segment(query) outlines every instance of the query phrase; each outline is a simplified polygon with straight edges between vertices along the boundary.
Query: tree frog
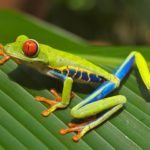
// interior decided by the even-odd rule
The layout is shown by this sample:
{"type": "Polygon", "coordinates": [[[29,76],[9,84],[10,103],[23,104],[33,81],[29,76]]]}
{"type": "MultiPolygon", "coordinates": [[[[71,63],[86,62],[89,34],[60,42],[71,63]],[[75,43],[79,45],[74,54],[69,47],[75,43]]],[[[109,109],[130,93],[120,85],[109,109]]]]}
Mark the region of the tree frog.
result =
{"type": "Polygon", "coordinates": [[[50,105],[50,108],[42,112],[42,116],[48,116],[50,113],[59,108],[63,108],[67,107],[70,101],[71,95],[72,85],[73,81],[76,81],[84,83],[98,83],[99,85],[96,90],[84,99],[77,105],[71,110],[71,115],[76,118],[80,119],[87,118],[91,118],[93,119],[88,119],[82,123],[78,124],[72,123],[69,124],[69,128],[59,130],[61,134],[65,134],[74,131],[78,133],[73,137],[73,141],[78,141],[85,133],[97,126],[109,118],[113,114],[123,107],[126,102],[126,96],[120,95],[110,97],[106,97],[110,92],[119,87],[120,83],[127,74],[135,61],[138,69],[144,84],[150,92],[150,74],[148,66],[144,58],[140,53],[135,51],[131,52],[124,62],[112,73],[110,73],[103,69],[84,59],[66,52],[61,51],[46,45],[40,43],[33,39],[31,39],[24,35],[19,35],[15,42],[7,44],[4,46],[1,45],[0,50],[0,54],[4,57],[0,60],[0,64],[4,64],[6,62],[10,59],[24,63],[29,66],[46,75],[62,80],[64,84],[63,85],[62,96],[61,98],[55,90],[51,90],[52,94],[57,98],[54,100],[50,100],[44,97],[38,96],[34,97],[37,101],[44,102],[50,105]],[[105,111],[104,114],[97,118],[93,118],[93,116],[103,111],[105,111]]]}

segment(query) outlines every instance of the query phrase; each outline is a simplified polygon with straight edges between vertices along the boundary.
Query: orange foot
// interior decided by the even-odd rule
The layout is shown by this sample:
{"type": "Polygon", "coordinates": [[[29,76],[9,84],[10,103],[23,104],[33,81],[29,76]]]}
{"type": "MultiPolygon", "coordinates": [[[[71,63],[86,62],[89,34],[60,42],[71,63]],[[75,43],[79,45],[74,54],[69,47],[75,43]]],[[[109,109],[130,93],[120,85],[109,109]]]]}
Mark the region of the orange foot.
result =
{"type": "Polygon", "coordinates": [[[2,44],[0,44],[0,50],[3,50],[4,48],[2,44]]]}
{"type": "MultiPolygon", "coordinates": [[[[63,108],[67,106],[65,104],[64,106],[61,102],[62,99],[60,95],[59,97],[59,95],[55,89],[51,89],[50,91],[52,94],[53,96],[54,94],[55,99],[54,100],[50,100],[44,97],[40,96],[36,96],[35,99],[39,102],[44,102],[48,104],[49,105],[50,105],[49,109],[43,111],[42,114],[43,116],[47,116],[52,112],[56,110],[58,108],[63,108]]],[[[71,94],[71,100],[73,98],[73,94],[71,94]]]]}
{"type": "Polygon", "coordinates": [[[42,113],[43,116],[47,116],[53,111],[58,108],[56,107],[57,105],[61,100],[62,99],[56,91],[57,90],[52,89],[49,91],[53,94],[51,95],[54,95],[55,99],[54,100],[50,100],[44,97],[40,96],[36,96],[35,99],[39,102],[44,102],[48,104],[49,106],[50,104],[50,108],[46,110],[45,109],[42,113]]]}
{"type": "Polygon", "coordinates": [[[70,123],[68,124],[69,128],[62,129],[60,130],[60,134],[64,135],[71,132],[77,132],[77,134],[72,137],[73,141],[78,142],[83,135],[89,130],[89,128],[88,124],[89,124],[95,120],[97,118],[94,117],[89,119],[88,119],[82,123],[77,123],[79,124],[75,123],[70,123]]]}
{"type": "Polygon", "coordinates": [[[10,59],[10,56],[6,55],[3,50],[3,45],[0,44],[0,56],[4,56],[0,61],[0,65],[4,64],[6,62],[10,59]]]}

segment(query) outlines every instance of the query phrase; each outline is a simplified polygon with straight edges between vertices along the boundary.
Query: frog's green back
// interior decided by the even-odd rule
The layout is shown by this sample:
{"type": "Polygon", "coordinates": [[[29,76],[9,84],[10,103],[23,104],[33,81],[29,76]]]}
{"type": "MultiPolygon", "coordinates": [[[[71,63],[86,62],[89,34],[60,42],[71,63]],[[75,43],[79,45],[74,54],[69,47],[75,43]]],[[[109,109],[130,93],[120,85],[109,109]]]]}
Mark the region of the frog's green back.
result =
{"type": "Polygon", "coordinates": [[[70,67],[80,68],[81,72],[83,70],[86,70],[93,73],[103,77],[107,79],[110,74],[108,72],[92,63],[85,59],[78,56],[74,55],[73,54],[62,51],[52,48],[52,47],[40,44],[42,50],[46,49],[45,50],[48,56],[49,61],[49,65],[54,68],[58,68],[66,66],[72,66],[70,67]]]}
{"type": "MultiPolygon", "coordinates": [[[[19,60],[23,61],[28,64],[34,63],[34,66],[36,66],[36,69],[41,66],[46,66],[44,68],[48,67],[55,68],[68,67],[74,67],[75,71],[77,69],[81,71],[82,72],[84,71],[89,72],[102,77],[111,81],[112,75],[103,69],[99,67],[84,59],[72,54],[62,51],[58,50],[47,45],[42,44],[37,41],[33,39],[29,39],[28,37],[24,35],[19,35],[21,36],[18,36],[15,42],[7,44],[5,47],[5,52],[10,56],[14,58],[21,59],[19,60]],[[37,43],[38,49],[38,54],[32,57],[27,56],[23,51],[23,46],[28,40],[37,43]],[[37,65],[38,63],[38,67],[37,65]]],[[[28,46],[30,46],[31,45],[27,45],[27,53],[28,51],[28,46]]]]}

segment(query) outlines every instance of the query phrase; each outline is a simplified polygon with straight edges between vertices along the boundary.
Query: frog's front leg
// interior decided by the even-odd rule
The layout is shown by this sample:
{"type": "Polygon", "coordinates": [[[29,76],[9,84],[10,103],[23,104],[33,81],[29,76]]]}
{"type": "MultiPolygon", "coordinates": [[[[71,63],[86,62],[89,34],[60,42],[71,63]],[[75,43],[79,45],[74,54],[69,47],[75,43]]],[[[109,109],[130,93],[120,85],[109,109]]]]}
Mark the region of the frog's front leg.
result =
{"type": "Polygon", "coordinates": [[[10,59],[10,56],[6,55],[3,50],[3,45],[0,44],[0,56],[4,56],[3,57],[0,61],[0,65],[4,64],[6,62],[10,59]]]}
{"type": "Polygon", "coordinates": [[[58,108],[65,108],[69,103],[71,97],[71,93],[72,85],[73,81],[72,78],[66,76],[55,71],[52,70],[48,72],[51,74],[51,75],[60,79],[63,80],[64,84],[63,85],[62,97],[59,96],[56,91],[52,89],[51,92],[56,98],[55,100],[50,100],[44,97],[38,96],[35,97],[37,101],[44,102],[50,105],[50,108],[46,110],[45,109],[42,113],[43,116],[47,116],[52,112],[58,108]]]}

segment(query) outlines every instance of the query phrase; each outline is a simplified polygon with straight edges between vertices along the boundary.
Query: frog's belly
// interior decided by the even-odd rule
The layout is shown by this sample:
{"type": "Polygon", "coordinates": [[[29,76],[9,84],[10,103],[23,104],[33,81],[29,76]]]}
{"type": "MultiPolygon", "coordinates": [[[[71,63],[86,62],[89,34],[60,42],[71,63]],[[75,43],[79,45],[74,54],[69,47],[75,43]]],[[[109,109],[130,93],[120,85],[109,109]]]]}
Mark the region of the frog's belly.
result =
{"type": "Polygon", "coordinates": [[[76,68],[69,67],[71,68],[67,67],[67,68],[59,69],[61,68],[57,69],[59,68],[55,69],[52,69],[55,71],[66,76],[71,77],[74,81],[78,82],[87,83],[102,83],[107,80],[105,79],[104,78],[89,71],[84,69],[78,68],[74,69],[76,68]]]}
{"type": "Polygon", "coordinates": [[[94,73],[89,71],[90,70],[86,70],[81,68],[69,66],[65,67],[57,68],[51,68],[44,65],[40,63],[36,62],[37,63],[28,63],[27,65],[35,69],[43,74],[53,77],[58,78],[56,77],[52,74],[51,73],[52,70],[64,75],[65,76],[71,77],[74,81],[84,83],[102,83],[107,80],[102,77],[94,73]]]}

